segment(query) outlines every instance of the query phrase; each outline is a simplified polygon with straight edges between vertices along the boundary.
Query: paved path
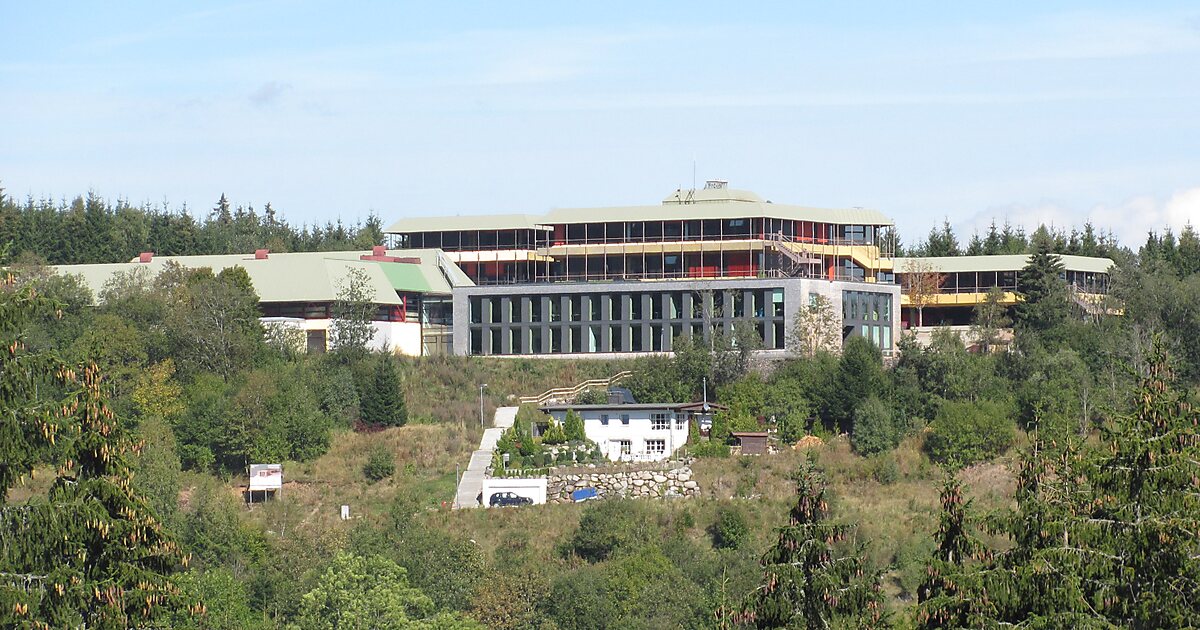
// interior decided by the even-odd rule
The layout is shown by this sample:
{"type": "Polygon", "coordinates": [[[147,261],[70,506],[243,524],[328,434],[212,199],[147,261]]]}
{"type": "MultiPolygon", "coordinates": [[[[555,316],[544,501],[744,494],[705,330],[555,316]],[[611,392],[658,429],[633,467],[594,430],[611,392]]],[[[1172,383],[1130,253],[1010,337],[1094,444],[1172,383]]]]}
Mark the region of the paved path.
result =
{"type": "Polygon", "coordinates": [[[504,430],[512,426],[515,419],[518,407],[498,407],[495,413],[493,427],[485,430],[480,443],[480,448],[472,453],[467,470],[463,473],[458,486],[453,506],[455,509],[480,507],[482,486],[485,470],[491,462],[498,441],[504,430]]]}

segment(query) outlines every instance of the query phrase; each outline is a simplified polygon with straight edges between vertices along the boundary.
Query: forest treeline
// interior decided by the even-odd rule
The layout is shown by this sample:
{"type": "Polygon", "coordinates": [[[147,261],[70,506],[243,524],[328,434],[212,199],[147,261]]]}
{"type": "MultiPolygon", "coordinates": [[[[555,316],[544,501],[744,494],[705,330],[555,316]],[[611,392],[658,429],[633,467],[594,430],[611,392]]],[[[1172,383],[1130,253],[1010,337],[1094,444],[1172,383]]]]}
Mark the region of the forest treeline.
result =
{"type": "Polygon", "coordinates": [[[361,222],[346,225],[340,220],[319,225],[294,225],[289,223],[268,203],[258,211],[251,205],[235,205],[222,194],[214,207],[197,218],[186,206],[176,209],[148,204],[136,206],[122,200],[111,202],[94,193],[68,201],[36,200],[15,201],[0,188],[0,261],[15,260],[23,254],[32,254],[51,264],[69,264],[125,262],[146,251],[166,256],[247,253],[263,247],[276,252],[362,250],[383,243],[383,221],[372,212],[361,222]]]}

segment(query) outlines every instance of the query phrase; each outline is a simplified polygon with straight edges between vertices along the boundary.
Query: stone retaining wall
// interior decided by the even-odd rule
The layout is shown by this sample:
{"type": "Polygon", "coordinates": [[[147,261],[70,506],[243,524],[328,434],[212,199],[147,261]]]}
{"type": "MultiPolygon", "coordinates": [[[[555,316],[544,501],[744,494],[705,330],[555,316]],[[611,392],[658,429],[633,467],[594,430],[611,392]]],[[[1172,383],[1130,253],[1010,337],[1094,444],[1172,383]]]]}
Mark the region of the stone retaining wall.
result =
{"type": "Polygon", "coordinates": [[[688,465],[676,468],[664,470],[623,471],[599,473],[577,472],[569,474],[550,474],[547,484],[547,503],[570,503],[572,491],[585,488],[595,488],[599,498],[614,497],[650,498],[677,497],[696,497],[700,495],[699,485],[692,477],[692,471],[688,465]]]}

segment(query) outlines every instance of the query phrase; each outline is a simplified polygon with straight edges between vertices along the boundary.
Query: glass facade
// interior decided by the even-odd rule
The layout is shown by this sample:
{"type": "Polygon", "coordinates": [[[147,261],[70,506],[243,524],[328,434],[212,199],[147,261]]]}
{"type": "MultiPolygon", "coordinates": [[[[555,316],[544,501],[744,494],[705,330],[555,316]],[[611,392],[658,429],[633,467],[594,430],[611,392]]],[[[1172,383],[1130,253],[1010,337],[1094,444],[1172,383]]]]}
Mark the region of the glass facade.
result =
{"type": "Polygon", "coordinates": [[[892,307],[892,299],[891,294],[861,291],[843,291],[842,296],[842,306],[843,326],[849,335],[858,335],[868,338],[883,351],[893,350],[892,307]]]}
{"type": "Polygon", "coordinates": [[[720,288],[696,290],[653,290],[559,293],[548,295],[473,295],[469,297],[469,353],[476,355],[522,355],[570,353],[670,352],[676,337],[712,339],[715,334],[729,334],[736,322],[747,321],[754,325],[767,349],[784,349],[784,290],[776,287],[720,288]]]}

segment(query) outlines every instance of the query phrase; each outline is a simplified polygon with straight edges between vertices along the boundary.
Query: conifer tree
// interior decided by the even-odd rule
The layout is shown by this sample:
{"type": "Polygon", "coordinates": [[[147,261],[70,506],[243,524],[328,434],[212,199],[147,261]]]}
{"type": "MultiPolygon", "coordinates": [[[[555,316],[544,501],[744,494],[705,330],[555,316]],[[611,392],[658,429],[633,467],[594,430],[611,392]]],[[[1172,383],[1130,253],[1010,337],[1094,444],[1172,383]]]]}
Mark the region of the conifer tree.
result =
{"type": "Polygon", "coordinates": [[[816,628],[877,627],[883,624],[878,575],[867,571],[860,556],[861,547],[843,552],[853,526],[828,522],[824,477],[807,460],[796,475],[797,500],[789,515],[789,522],[778,530],[778,541],[761,557],[765,575],[761,584],[749,597],[742,611],[736,615],[736,621],[760,628],[816,628]]]}
{"type": "Polygon", "coordinates": [[[564,420],[563,428],[565,433],[565,436],[568,441],[582,441],[586,440],[586,436],[584,424],[582,417],[572,409],[568,411],[564,420]]]}
{"type": "Polygon", "coordinates": [[[969,531],[972,524],[970,520],[971,502],[963,497],[961,484],[953,474],[948,474],[940,494],[942,509],[936,538],[937,548],[927,568],[927,578],[918,590],[919,603],[916,615],[917,626],[922,629],[980,627],[997,616],[989,604],[984,585],[985,572],[974,562],[987,555],[982,545],[969,531]]]}
{"type": "Polygon", "coordinates": [[[1035,234],[1034,251],[1029,257],[1027,264],[1019,273],[1017,291],[1020,301],[1015,308],[1016,322],[1019,327],[1034,332],[1043,332],[1056,327],[1065,322],[1068,312],[1068,305],[1065,281],[1060,278],[1064,270],[1062,259],[1053,252],[1053,242],[1048,234],[1035,234]]]}
{"type": "Polygon", "coordinates": [[[202,612],[201,605],[187,606],[169,575],[187,563],[184,554],[133,486],[128,454],[135,447],[118,418],[109,407],[99,370],[93,364],[77,369],[49,353],[28,350],[23,341],[23,329],[33,321],[54,313],[55,306],[29,286],[18,288],[12,275],[0,281],[0,603],[0,627],[68,627],[125,628],[153,625],[170,611],[202,612]],[[8,505],[8,491],[39,464],[52,464],[55,478],[47,494],[22,504],[8,505]]]}
{"type": "Polygon", "coordinates": [[[407,409],[400,387],[400,381],[391,357],[383,356],[377,362],[373,375],[364,388],[360,404],[361,417],[364,423],[394,427],[403,426],[407,420],[407,409]]]}
{"type": "Polygon", "coordinates": [[[1111,623],[1132,628],[1200,627],[1200,473],[1200,411],[1173,387],[1174,378],[1161,337],[1154,339],[1146,368],[1134,397],[1133,412],[1103,431],[1104,448],[1088,469],[1092,491],[1082,539],[1073,546],[1096,551],[1083,555],[1088,563],[1087,576],[1104,580],[1093,596],[1095,606],[1111,623]]]}

